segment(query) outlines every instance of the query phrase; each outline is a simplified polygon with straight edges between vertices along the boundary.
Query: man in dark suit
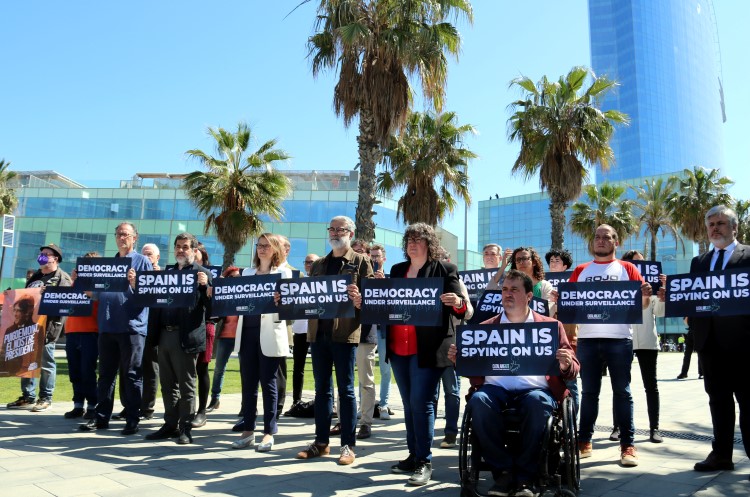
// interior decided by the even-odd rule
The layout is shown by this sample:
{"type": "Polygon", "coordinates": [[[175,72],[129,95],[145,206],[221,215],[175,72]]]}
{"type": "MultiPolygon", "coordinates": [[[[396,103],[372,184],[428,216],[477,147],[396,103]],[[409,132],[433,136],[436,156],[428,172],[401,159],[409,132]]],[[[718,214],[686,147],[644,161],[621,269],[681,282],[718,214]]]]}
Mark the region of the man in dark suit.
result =
{"type": "MultiPolygon", "coordinates": [[[[694,334],[695,346],[703,369],[705,389],[708,395],[714,433],[712,450],[706,459],[695,464],[694,469],[700,471],[734,470],[732,458],[735,422],[735,411],[734,398],[738,401],[740,416],[739,422],[746,454],[750,455],[750,384],[747,380],[747,357],[743,342],[747,339],[750,332],[750,314],[738,316],[690,317],[690,329],[694,334]]],[[[736,213],[723,204],[710,208],[705,217],[708,238],[714,249],[692,259],[690,272],[695,273],[750,267],[750,246],[739,244],[736,239],[738,220],[736,213]]]]}

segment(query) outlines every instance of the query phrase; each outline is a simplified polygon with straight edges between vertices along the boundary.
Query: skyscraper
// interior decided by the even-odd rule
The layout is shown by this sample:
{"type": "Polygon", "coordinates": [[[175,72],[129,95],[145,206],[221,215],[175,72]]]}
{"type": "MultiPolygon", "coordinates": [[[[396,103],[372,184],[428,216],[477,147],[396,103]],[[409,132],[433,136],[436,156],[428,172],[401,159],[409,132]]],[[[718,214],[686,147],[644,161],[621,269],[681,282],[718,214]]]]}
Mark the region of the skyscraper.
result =
{"type": "Polygon", "coordinates": [[[618,81],[620,86],[608,94],[602,108],[620,110],[630,116],[631,126],[618,128],[611,143],[616,159],[616,165],[606,173],[597,168],[596,182],[617,181],[679,171],[699,165],[709,168],[721,167],[723,163],[722,123],[725,119],[722,89],[719,45],[712,0],[589,0],[589,16],[592,68],[597,75],[605,75],[618,81]]]}

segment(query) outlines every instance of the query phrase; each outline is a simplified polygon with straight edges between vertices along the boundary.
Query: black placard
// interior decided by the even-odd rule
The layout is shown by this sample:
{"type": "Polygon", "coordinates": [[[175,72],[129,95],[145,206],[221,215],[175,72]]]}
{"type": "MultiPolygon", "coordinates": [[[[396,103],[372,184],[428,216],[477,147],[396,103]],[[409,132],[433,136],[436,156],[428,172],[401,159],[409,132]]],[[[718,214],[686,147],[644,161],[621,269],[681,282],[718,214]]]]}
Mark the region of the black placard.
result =
{"type": "Polygon", "coordinates": [[[642,294],[640,281],[598,281],[596,282],[573,282],[562,283],[558,286],[557,317],[562,323],[579,324],[642,324],[642,294]]]}
{"type": "Polygon", "coordinates": [[[667,276],[666,299],[665,313],[666,317],[692,317],[746,315],[750,313],[750,273],[746,269],[730,269],[717,272],[708,272],[671,275],[667,276]]]}
{"type": "Polygon", "coordinates": [[[662,263],[659,261],[632,260],[627,262],[634,264],[646,282],[650,284],[654,295],[658,292],[661,286],[661,282],[659,280],[659,276],[662,272],[662,263]]]}
{"type": "Polygon", "coordinates": [[[443,291],[444,278],[389,278],[383,279],[369,278],[362,280],[362,301],[360,317],[362,324],[405,324],[417,326],[439,326],[442,322],[443,305],[439,298],[443,291]]]}
{"type": "Polygon", "coordinates": [[[457,349],[456,372],[463,376],[517,376],[540,375],[560,375],[559,363],[555,357],[559,344],[558,321],[546,322],[502,323],[487,325],[462,325],[457,328],[457,349]]]}
{"type": "Polygon", "coordinates": [[[459,275],[468,290],[468,296],[470,301],[475,302],[481,294],[498,270],[496,267],[491,269],[484,269],[463,271],[459,271],[459,275]]]}
{"type": "Polygon", "coordinates": [[[92,302],[84,292],[70,287],[46,287],[41,299],[39,310],[39,314],[50,316],[90,316],[93,311],[93,306],[92,302]]]}
{"type": "Polygon", "coordinates": [[[280,295],[280,300],[277,308],[280,319],[292,320],[301,319],[323,319],[346,318],[354,317],[355,313],[353,304],[348,296],[347,287],[351,282],[351,274],[344,275],[322,276],[317,277],[282,279],[277,282],[276,290],[280,295]]]}
{"type": "Polygon", "coordinates": [[[169,268],[163,271],[140,271],[136,273],[136,281],[133,300],[137,305],[145,307],[180,308],[191,307],[196,303],[197,277],[198,271],[192,270],[175,270],[169,268]]]}
{"type": "MultiPolygon", "coordinates": [[[[475,307],[473,317],[469,320],[469,324],[478,324],[497,315],[503,310],[502,301],[502,290],[485,290],[480,297],[475,307]]],[[[531,309],[540,314],[545,316],[549,316],[549,303],[547,300],[535,297],[534,296],[529,304],[531,309]]]]}
{"type": "Polygon", "coordinates": [[[213,281],[212,298],[212,314],[217,317],[235,315],[253,315],[273,313],[277,312],[273,297],[277,281],[281,279],[281,273],[272,273],[274,274],[243,276],[232,278],[219,278],[213,281]]]}
{"type": "Polygon", "coordinates": [[[90,258],[77,258],[76,267],[77,276],[74,285],[75,289],[81,291],[112,292],[122,292],[128,289],[129,284],[127,278],[127,274],[132,265],[132,259],[129,257],[120,257],[106,258],[102,257],[90,258]]]}
{"type": "Polygon", "coordinates": [[[567,282],[572,274],[573,271],[563,271],[559,272],[545,272],[545,280],[549,282],[556,289],[560,283],[567,282]]]}
{"type": "Polygon", "coordinates": [[[211,265],[207,266],[203,266],[210,272],[212,280],[214,280],[220,277],[221,277],[223,271],[222,270],[222,266],[220,265],[211,265]]]}

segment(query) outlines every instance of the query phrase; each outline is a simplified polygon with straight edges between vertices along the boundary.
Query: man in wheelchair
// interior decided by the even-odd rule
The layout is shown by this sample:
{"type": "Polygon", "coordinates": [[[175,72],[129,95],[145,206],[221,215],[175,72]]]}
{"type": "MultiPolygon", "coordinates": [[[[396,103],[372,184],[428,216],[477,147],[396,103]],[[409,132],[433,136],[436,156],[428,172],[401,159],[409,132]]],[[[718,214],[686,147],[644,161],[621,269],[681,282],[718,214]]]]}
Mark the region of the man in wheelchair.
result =
{"type": "MultiPolygon", "coordinates": [[[[481,440],[481,453],[486,463],[490,466],[495,482],[487,494],[494,496],[534,497],[538,494],[535,483],[546,424],[556,406],[556,402],[561,402],[566,390],[564,380],[574,379],[579,371],[580,365],[567,338],[562,324],[555,320],[538,314],[528,307],[533,294],[533,284],[529,276],[514,269],[507,274],[502,287],[503,312],[481,324],[533,322],[548,321],[557,323],[560,344],[556,356],[560,366],[560,376],[487,376],[483,378],[472,378],[472,390],[481,385],[472,394],[467,406],[472,416],[472,428],[476,440],[481,440]],[[506,433],[502,413],[508,407],[516,408],[521,419],[520,428],[521,447],[515,457],[506,450],[506,433]]],[[[448,356],[454,363],[457,349],[452,345],[448,356]]]]}

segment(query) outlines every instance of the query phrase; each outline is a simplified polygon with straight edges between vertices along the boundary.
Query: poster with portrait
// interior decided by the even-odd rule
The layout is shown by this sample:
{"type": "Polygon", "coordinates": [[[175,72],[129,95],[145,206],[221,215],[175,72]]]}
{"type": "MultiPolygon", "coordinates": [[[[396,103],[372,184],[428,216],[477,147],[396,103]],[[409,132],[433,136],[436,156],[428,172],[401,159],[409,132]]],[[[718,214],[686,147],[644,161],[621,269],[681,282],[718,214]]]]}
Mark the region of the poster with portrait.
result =
{"type": "Polygon", "coordinates": [[[42,353],[45,342],[45,334],[46,316],[40,316],[38,313],[41,296],[40,288],[31,288],[10,291],[6,292],[0,324],[0,377],[14,376],[24,378],[40,377],[42,353]]]}

